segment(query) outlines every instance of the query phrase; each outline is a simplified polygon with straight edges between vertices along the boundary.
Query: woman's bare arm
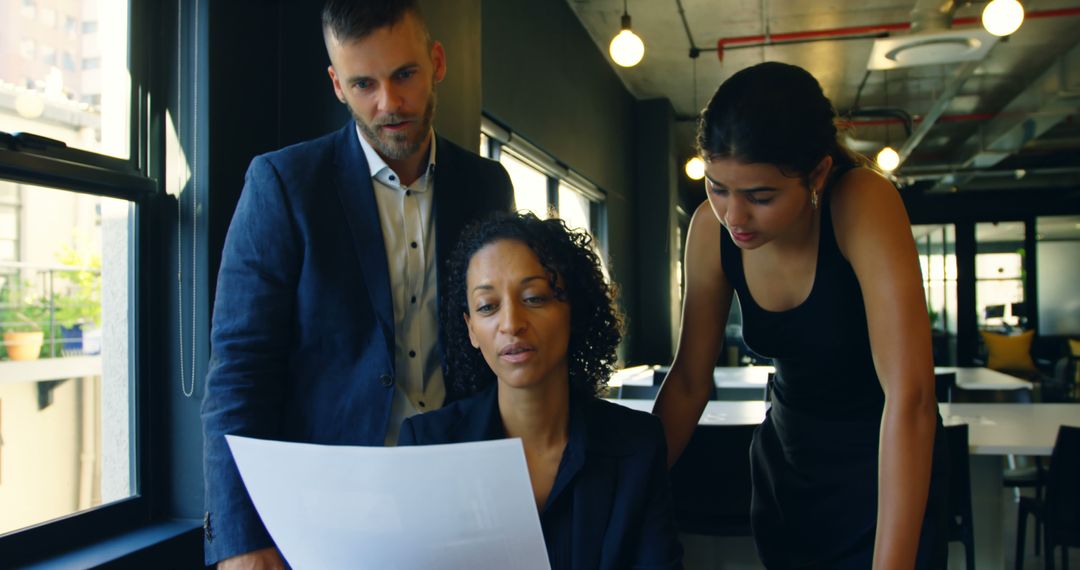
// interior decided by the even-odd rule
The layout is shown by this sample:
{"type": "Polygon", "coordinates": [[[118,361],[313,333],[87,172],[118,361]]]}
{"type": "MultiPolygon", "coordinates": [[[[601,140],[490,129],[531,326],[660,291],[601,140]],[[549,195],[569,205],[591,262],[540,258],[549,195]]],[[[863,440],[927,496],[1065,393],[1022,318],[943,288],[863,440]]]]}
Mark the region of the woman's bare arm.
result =
{"type": "Polygon", "coordinates": [[[844,176],[836,187],[832,201],[832,210],[838,245],[855,270],[864,299],[874,364],[886,397],[880,432],[878,507],[874,568],[914,568],[929,487],[937,413],[929,321],[922,290],[920,268],[907,214],[898,192],[887,180],[867,169],[857,169],[844,176]]]}
{"type": "Polygon", "coordinates": [[[668,465],[673,465],[689,441],[711,393],[713,380],[713,370],[721,345],[732,298],[732,290],[722,270],[720,256],[720,239],[721,225],[707,202],[703,202],[694,213],[688,233],[683,265],[685,272],[685,293],[679,343],[674,361],[657,397],[653,413],[659,416],[664,426],[668,445],[668,465]]]}

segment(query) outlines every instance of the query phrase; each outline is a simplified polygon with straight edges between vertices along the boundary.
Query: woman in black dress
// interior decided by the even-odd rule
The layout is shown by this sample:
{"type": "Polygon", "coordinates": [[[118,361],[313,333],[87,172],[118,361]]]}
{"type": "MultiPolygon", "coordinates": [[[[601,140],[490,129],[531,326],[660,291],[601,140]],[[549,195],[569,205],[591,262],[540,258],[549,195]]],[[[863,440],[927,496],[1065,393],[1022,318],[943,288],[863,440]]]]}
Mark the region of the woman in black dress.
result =
{"type": "Polygon", "coordinates": [[[919,263],[906,212],[896,188],[838,141],[835,111],[816,80],[802,68],[778,63],[765,63],[738,72],[719,87],[701,118],[697,145],[706,166],[707,201],[693,215],[685,253],[686,293],[679,348],[655,406],[667,433],[672,464],[685,446],[707,401],[733,293],[739,295],[745,342],[755,352],[775,359],[772,406],[752,443],[752,524],[759,555],[769,568],[927,568],[940,566],[944,556],[941,499],[942,442],[935,441],[941,423],[936,408],[929,322],[922,291],[919,263]]]}

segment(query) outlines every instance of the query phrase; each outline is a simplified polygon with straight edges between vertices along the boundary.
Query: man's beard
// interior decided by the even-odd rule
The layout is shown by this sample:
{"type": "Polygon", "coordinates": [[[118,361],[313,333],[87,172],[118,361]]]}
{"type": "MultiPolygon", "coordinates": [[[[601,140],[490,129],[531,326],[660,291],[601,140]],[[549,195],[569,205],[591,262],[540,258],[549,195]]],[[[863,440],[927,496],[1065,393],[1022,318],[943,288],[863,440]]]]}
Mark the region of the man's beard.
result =
{"type": "Polygon", "coordinates": [[[415,117],[406,115],[394,114],[389,114],[377,119],[371,124],[366,123],[349,105],[350,111],[358,127],[366,139],[384,158],[392,160],[404,160],[418,152],[426,138],[432,123],[436,102],[436,96],[434,90],[430,94],[417,129],[412,132],[413,137],[410,141],[410,132],[390,133],[384,136],[380,136],[380,127],[384,125],[398,123],[415,117]]]}

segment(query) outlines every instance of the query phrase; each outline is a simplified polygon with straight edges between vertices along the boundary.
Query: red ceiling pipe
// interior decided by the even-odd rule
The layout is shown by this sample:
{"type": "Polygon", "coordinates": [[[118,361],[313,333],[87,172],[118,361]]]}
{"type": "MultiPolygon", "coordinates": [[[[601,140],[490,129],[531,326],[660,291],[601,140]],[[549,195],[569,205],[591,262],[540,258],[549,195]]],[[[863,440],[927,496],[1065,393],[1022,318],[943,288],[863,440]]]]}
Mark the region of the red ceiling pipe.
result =
{"type": "MultiPolygon", "coordinates": [[[[720,38],[717,42],[718,59],[723,62],[725,46],[738,46],[742,44],[751,44],[743,47],[752,47],[759,44],[766,45],[789,42],[802,42],[885,33],[896,31],[905,31],[911,28],[911,22],[900,22],[884,24],[846,27],[765,35],[758,35],[720,38]]],[[[1080,15],[1080,7],[1026,12],[1025,20],[1045,18],[1075,16],[1080,15]]],[[[953,19],[953,26],[981,25],[981,18],[975,17],[953,19]]]]}

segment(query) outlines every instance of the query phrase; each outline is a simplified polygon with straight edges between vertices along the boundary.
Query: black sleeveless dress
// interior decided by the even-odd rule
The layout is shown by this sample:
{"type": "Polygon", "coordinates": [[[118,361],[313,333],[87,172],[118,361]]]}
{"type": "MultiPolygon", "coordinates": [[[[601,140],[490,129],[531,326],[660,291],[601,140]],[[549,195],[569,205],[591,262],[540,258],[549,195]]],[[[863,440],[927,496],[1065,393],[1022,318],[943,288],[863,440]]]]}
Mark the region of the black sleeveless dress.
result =
{"type": "MultiPolygon", "coordinates": [[[[721,232],[722,267],[740,300],[745,342],[754,352],[773,359],[777,370],[772,383],[772,404],[764,422],[756,429],[751,449],[753,487],[751,514],[754,538],[760,559],[769,568],[871,568],[877,515],[877,470],[880,424],[885,399],[873,363],[863,297],[854,270],[841,253],[835,239],[828,200],[822,201],[816,274],[810,295],[800,306],[776,313],[759,307],[748,289],[742,265],[742,255],[725,228],[721,232]]],[[[946,551],[944,502],[946,457],[939,416],[930,494],[919,547],[917,568],[943,568],[946,551]]]]}

